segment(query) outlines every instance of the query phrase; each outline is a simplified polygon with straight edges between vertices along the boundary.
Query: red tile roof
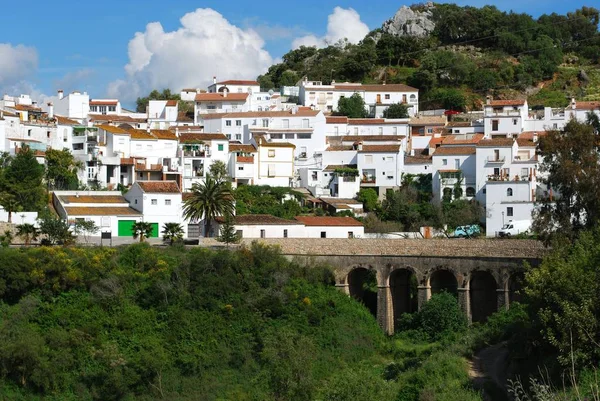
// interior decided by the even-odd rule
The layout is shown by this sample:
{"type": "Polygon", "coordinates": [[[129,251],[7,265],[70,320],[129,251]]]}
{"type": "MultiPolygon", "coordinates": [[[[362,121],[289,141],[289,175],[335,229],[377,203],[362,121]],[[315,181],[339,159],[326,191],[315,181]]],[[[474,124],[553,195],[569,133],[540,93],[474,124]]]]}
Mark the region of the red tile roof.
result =
{"type": "Polygon", "coordinates": [[[483,139],[484,135],[482,132],[477,134],[472,134],[471,138],[465,139],[461,139],[465,136],[459,135],[449,135],[445,137],[442,143],[445,145],[460,144],[477,144],[483,139]]]}
{"type": "Polygon", "coordinates": [[[180,189],[175,181],[136,181],[135,183],[139,185],[142,190],[147,193],[180,193],[180,189]]]}
{"type": "Polygon", "coordinates": [[[431,156],[405,156],[404,160],[404,164],[431,164],[432,160],[431,156]]]}
{"type": "Polygon", "coordinates": [[[326,124],[343,124],[348,123],[348,117],[344,116],[327,116],[326,119],[326,124]]]}
{"type": "Polygon", "coordinates": [[[144,118],[134,118],[130,116],[126,116],[113,114],[111,115],[93,114],[89,114],[88,116],[90,120],[94,121],[113,122],[141,123],[145,123],[147,120],[144,118]]]}
{"type": "Polygon", "coordinates": [[[77,121],[70,119],[66,117],[56,115],[53,117],[57,120],[57,124],[60,125],[79,125],[81,124],[77,121]]]}
{"type": "Polygon", "coordinates": [[[125,130],[119,127],[114,126],[110,125],[100,125],[96,127],[108,132],[109,132],[113,134],[122,135],[129,135],[129,133],[125,130]]]}
{"type": "Polygon", "coordinates": [[[437,148],[433,154],[433,156],[458,155],[468,155],[476,153],[476,146],[442,146],[437,148]]]}
{"type": "MultiPolygon", "coordinates": [[[[335,84],[334,86],[335,90],[350,91],[383,92],[381,93],[390,92],[418,92],[418,89],[402,84],[382,84],[378,85],[374,84],[362,85],[353,85],[335,84]]],[[[313,88],[307,88],[311,90],[313,88]]]]}
{"type": "Polygon", "coordinates": [[[229,143],[229,152],[236,152],[253,153],[257,151],[254,145],[248,144],[229,143]]]}
{"type": "Polygon", "coordinates": [[[482,147],[512,147],[514,143],[514,139],[512,138],[494,138],[490,139],[484,139],[480,141],[477,145],[477,146],[482,147]]]}
{"type": "Polygon", "coordinates": [[[219,85],[240,85],[255,86],[259,86],[259,84],[257,81],[249,80],[225,80],[227,81],[223,81],[216,83],[219,85]]]}
{"type": "Polygon", "coordinates": [[[18,104],[16,105],[15,105],[14,109],[20,111],[27,111],[40,112],[42,111],[41,108],[36,107],[31,105],[26,105],[18,104]]]}
{"type": "Polygon", "coordinates": [[[89,103],[91,105],[117,105],[118,101],[119,100],[95,100],[91,99],[89,103]]]}
{"type": "Polygon", "coordinates": [[[177,100],[168,100],[166,104],[166,107],[173,107],[177,106],[178,103],[177,100]]]}
{"type": "Polygon", "coordinates": [[[399,152],[401,147],[398,145],[363,145],[362,150],[358,150],[359,153],[397,153],[399,152]]]}
{"type": "Polygon", "coordinates": [[[228,93],[227,96],[224,96],[223,93],[200,93],[196,95],[195,100],[196,102],[223,101],[245,101],[248,97],[248,93],[228,93]]]}
{"type": "MultiPolygon", "coordinates": [[[[369,141],[401,141],[404,139],[404,135],[348,135],[340,137],[343,142],[354,141],[352,142],[369,141]]],[[[335,136],[332,138],[340,138],[335,136]]]]}
{"type": "Polygon", "coordinates": [[[137,216],[141,216],[142,213],[130,207],[65,207],[65,210],[69,216],[109,216],[114,215],[119,216],[124,215],[137,216]]]}
{"type": "Polygon", "coordinates": [[[525,100],[492,100],[489,105],[487,104],[484,106],[521,106],[525,104],[525,100]]]}
{"type": "Polygon", "coordinates": [[[179,139],[177,137],[172,131],[168,130],[151,130],[151,134],[158,139],[167,140],[175,140],[179,139]]]}
{"type": "Polygon", "coordinates": [[[127,204],[128,202],[123,196],[119,195],[63,195],[59,196],[62,202],[66,204],[75,203],[111,203],[115,204],[123,203],[127,204]]]}
{"type": "Polygon", "coordinates": [[[311,216],[298,216],[294,218],[307,226],[358,226],[362,227],[363,223],[351,217],[343,217],[311,216]]]}
{"type": "Polygon", "coordinates": [[[447,122],[446,116],[419,116],[417,117],[411,117],[409,124],[412,126],[418,126],[439,125],[444,126],[447,122]]]}
{"type": "Polygon", "coordinates": [[[328,152],[335,151],[352,151],[357,149],[352,145],[333,145],[326,148],[326,151],[330,151],[328,152]]]}
{"type": "Polygon", "coordinates": [[[576,109],[579,110],[591,110],[600,109],[600,101],[576,101],[576,109]]]}
{"type": "Polygon", "coordinates": [[[228,138],[224,134],[220,133],[180,133],[179,138],[179,143],[187,143],[191,144],[196,143],[202,143],[207,142],[213,140],[219,140],[228,141],[228,138]]]}
{"type": "Polygon", "coordinates": [[[144,130],[134,129],[130,129],[126,131],[129,135],[130,135],[132,140],[151,140],[155,141],[157,139],[152,135],[144,130]]]}

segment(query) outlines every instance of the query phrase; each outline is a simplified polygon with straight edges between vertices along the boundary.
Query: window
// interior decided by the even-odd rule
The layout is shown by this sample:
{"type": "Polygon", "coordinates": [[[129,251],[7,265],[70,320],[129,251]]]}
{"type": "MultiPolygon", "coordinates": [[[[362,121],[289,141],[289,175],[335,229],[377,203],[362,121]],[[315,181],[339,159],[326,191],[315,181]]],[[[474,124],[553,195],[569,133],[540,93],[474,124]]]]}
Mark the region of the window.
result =
{"type": "Polygon", "coordinates": [[[556,123],[553,124],[553,129],[556,129],[554,130],[558,129],[558,124],[556,123]]]}
{"type": "Polygon", "coordinates": [[[492,131],[498,131],[499,127],[499,120],[492,120],[492,131]]]}
{"type": "Polygon", "coordinates": [[[326,232],[324,231],[320,233],[320,237],[322,238],[326,238],[326,232]]]}
{"type": "Polygon", "coordinates": [[[291,133],[286,133],[285,135],[285,139],[293,139],[295,138],[295,134],[291,133]]]}
{"type": "Polygon", "coordinates": [[[276,165],[274,164],[269,164],[268,167],[268,177],[275,177],[276,175],[276,165]]]}
{"type": "Polygon", "coordinates": [[[318,177],[318,173],[317,171],[313,171],[311,174],[311,177],[312,181],[317,181],[318,177]]]}
{"type": "Polygon", "coordinates": [[[398,134],[398,129],[397,127],[393,127],[393,134],[396,135],[398,134]]]}
{"type": "Polygon", "coordinates": [[[270,139],[281,139],[283,138],[283,134],[280,133],[276,134],[272,133],[271,135],[270,133],[270,139]]]}
{"type": "Polygon", "coordinates": [[[171,204],[171,199],[165,199],[165,206],[170,206],[171,204]]]}
{"type": "Polygon", "coordinates": [[[475,195],[475,189],[472,187],[467,187],[466,192],[466,196],[469,197],[474,197],[475,195]]]}
{"type": "Polygon", "coordinates": [[[309,133],[298,133],[297,135],[297,139],[311,139],[311,134],[309,133]]]}
{"type": "Polygon", "coordinates": [[[358,135],[358,127],[355,127],[354,130],[354,134],[357,135],[358,135]]]}
{"type": "Polygon", "coordinates": [[[513,195],[513,189],[511,188],[507,188],[506,194],[508,197],[512,197],[513,195]]]}
{"type": "Polygon", "coordinates": [[[288,238],[288,231],[289,230],[285,229],[283,231],[283,236],[284,238],[288,238]]]}
{"type": "Polygon", "coordinates": [[[32,133],[32,129],[28,129],[28,137],[31,137],[32,133]]]}
{"type": "Polygon", "coordinates": [[[266,237],[266,233],[264,229],[261,229],[260,232],[260,236],[261,238],[265,238],[266,237]]]}
{"type": "Polygon", "coordinates": [[[443,166],[447,166],[448,162],[448,160],[446,159],[442,159],[442,164],[443,166]]]}
{"type": "Polygon", "coordinates": [[[455,159],[454,162],[455,162],[454,165],[455,169],[457,169],[457,171],[460,167],[460,159],[455,159]]]}
{"type": "Polygon", "coordinates": [[[513,217],[513,207],[507,207],[507,217],[513,217]]]}
{"type": "Polygon", "coordinates": [[[238,166],[238,171],[243,171],[244,169],[244,167],[242,166],[238,166]]]}
{"type": "Polygon", "coordinates": [[[275,151],[274,149],[270,149],[269,151],[268,149],[268,157],[273,158],[275,157],[275,151]]]}
{"type": "Polygon", "coordinates": [[[340,127],[336,126],[334,128],[334,133],[336,136],[339,135],[339,128],[340,127]]]}
{"type": "Polygon", "coordinates": [[[138,204],[138,199],[135,199],[134,202],[134,204],[138,204]]]}
{"type": "Polygon", "coordinates": [[[515,125],[516,126],[518,122],[518,119],[513,119],[512,122],[513,120],[513,125],[515,125]]]}
{"type": "Polygon", "coordinates": [[[427,128],[427,132],[428,134],[432,134],[433,132],[433,128],[427,128]]]}
{"type": "Polygon", "coordinates": [[[385,99],[388,100],[390,99],[390,94],[385,94],[385,99]]]}
{"type": "Polygon", "coordinates": [[[151,199],[151,205],[157,205],[157,199],[151,199]]]}
{"type": "Polygon", "coordinates": [[[240,120],[236,120],[236,126],[241,126],[242,125],[242,121],[240,120]]]}
{"type": "Polygon", "coordinates": [[[50,138],[51,132],[52,131],[47,131],[47,138],[50,138]]]}
{"type": "Polygon", "coordinates": [[[269,120],[267,119],[263,119],[262,122],[262,127],[269,127],[269,120]]]}
{"type": "Polygon", "coordinates": [[[232,126],[232,124],[231,120],[226,120],[225,123],[227,127],[228,125],[228,127],[232,126]]]}
{"type": "Polygon", "coordinates": [[[402,103],[406,103],[407,101],[407,96],[408,95],[404,94],[402,96],[402,103]]]}
{"type": "Polygon", "coordinates": [[[218,151],[223,151],[224,149],[224,145],[222,144],[218,144],[218,151]]]}
{"type": "Polygon", "coordinates": [[[521,168],[521,176],[524,177],[528,177],[529,175],[529,169],[527,168],[521,168]]]}
{"type": "Polygon", "coordinates": [[[354,233],[351,231],[349,231],[348,234],[348,238],[350,239],[354,238],[354,233]]]}
{"type": "Polygon", "coordinates": [[[116,111],[116,106],[109,106],[108,109],[109,111],[114,112],[116,111]]]}
{"type": "Polygon", "coordinates": [[[383,135],[383,127],[379,127],[378,130],[379,135],[383,135]]]}

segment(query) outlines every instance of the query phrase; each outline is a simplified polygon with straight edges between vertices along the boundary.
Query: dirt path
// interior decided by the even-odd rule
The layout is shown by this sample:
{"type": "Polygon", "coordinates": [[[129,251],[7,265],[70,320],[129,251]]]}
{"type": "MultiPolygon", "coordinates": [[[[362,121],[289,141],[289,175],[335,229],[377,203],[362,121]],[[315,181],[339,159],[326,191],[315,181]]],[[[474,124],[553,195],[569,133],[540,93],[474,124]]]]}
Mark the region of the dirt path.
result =
{"type": "Polygon", "coordinates": [[[469,374],[476,389],[481,390],[486,401],[507,400],[506,385],[509,353],[505,343],[501,343],[484,349],[477,353],[469,363],[469,374]]]}

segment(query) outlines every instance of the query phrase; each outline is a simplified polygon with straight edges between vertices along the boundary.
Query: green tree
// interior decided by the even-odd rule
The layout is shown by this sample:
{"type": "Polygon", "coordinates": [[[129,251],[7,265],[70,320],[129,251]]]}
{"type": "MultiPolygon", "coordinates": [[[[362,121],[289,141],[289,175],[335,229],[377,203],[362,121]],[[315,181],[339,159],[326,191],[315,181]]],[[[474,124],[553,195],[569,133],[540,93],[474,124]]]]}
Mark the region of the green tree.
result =
{"type": "Polygon", "coordinates": [[[150,100],[180,100],[180,94],[172,93],[170,89],[163,89],[161,93],[157,90],[152,90],[147,97],[141,97],[137,98],[136,103],[136,111],[139,113],[145,113],[150,100]]]}
{"type": "Polygon", "coordinates": [[[283,72],[280,78],[279,85],[282,86],[295,86],[299,79],[297,75],[294,71],[288,70],[283,72]]]}
{"type": "Polygon", "coordinates": [[[200,221],[204,218],[205,224],[205,236],[210,236],[212,221],[219,216],[223,216],[232,215],[234,211],[234,200],[231,188],[228,182],[221,182],[217,181],[209,175],[203,183],[195,183],[192,187],[191,196],[184,201],[184,206],[183,211],[185,219],[200,221]]]}
{"type": "Polygon", "coordinates": [[[86,243],[88,242],[88,235],[96,234],[99,230],[101,228],[97,226],[93,220],[76,220],[73,227],[73,231],[75,235],[83,235],[86,243]]]}
{"type": "Polygon", "coordinates": [[[30,245],[32,241],[37,241],[38,237],[40,233],[38,229],[35,225],[27,223],[22,223],[24,224],[17,225],[16,230],[17,228],[16,235],[20,237],[25,241],[25,245],[30,245]]]}
{"type": "Polygon", "coordinates": [[[408,109],[408,105],[401,103],[397,103],[390,106],[384,111],[383,116],[385,118],[394,119],[409,118],[408,109]]]}
{"type": "Polygon", "coordinates": [[[13,232],[9,230],[5,230],[3,234],[0,235],[0,246],[2,247],[6,247],[10,246],[14,238],[13,232]]]}
{"type": "Polygon", "coordinates": [[[142,221],[134,223],[132,227],[132,235],[134,239],[139,239],[140,242],[144,242],[144,240],[152,235],[153,227],[151,223],[142,221]]]}
{"type": "Polygon", "coordinates": [[[0,193],[0,204],[3,208],[8,214],[8,223],[12,223],[12,214],[16,212],[22,211],[22,207],[20,203],[17,199],[15,195],[10,193],[6,192],[4,193],[0,193]]]}
{"type": "Polygon", "coordinates": [[[4,159],[4,165],[0,174],[0,193],[5,200],[13,204],[12,196],[20,206],[17,208],[12,211],[41,211],[46,204],[46,197],[43,184],[44,172],[44,166],[37,162],[34,152],[25,144],[15,156],[4,159]],[[12,194],[8,198],[6,194],[12,194]]]}
{"type": "Polygon", "coordinates": [[[230,180],[227,169],[227,165],[222,161],[216,159],[211,165],[209,169],[209,175],[216,181],[220,183],[223,182],[229,182],[230,180]]]}
{"type": "Polygon", "coordinates": [[[222,242],[228,245],[230,244],[239,242],[240,239],[236,231],[234,223],[234,217],[231,215],[226,215],[220,230],[219,242],[222,242]]]}
{"type": "Polygon", "coordinates": [[[180,223],[171,222],[164,224],[162,232],[163,236],[163,242],[168,244],[172,246],[177,242],[183,241],[184,231],[180,223]]]}
{"type": "Polygon", "coordinates": [[[70,226],[68,222],[57,216],[50,215],[48,212],[39,218],[40,233],[45,236],[45,242],[51,245],[57,244],[62,245],[70,245],[75,242],[75,238],[70,230],[70,226]]]}
{"type": "Polygon", "coordinates": [[[83,168],[83,164],[79,161],[75,159],[70,151],[66,149],[59,150],[51,149],[46,150],[46,182],[49,189],[56,190],[73,190],[79,188],[78,171],[83,168]]]}
{"type": "Polygon", "coordinates": [[[357,200],[363,203],[363,207],[366,212],[377,212],[380,208],[380,204],[378,195],[376,191],[372,188],[362,188],[358,193],[357,200]]]}
{"type": "Polygon", "coordinates": [[[367,112],[365,109],[365,103],[363,98],[357,92],[348,98],[340,98],[338,105],[338,110],[333,114],[337,115],[346,116],[350,118],[363,118],[367,117],[367,112]]]}
{"type": "Polygon", "coordinates": [[[548,194],[541,199],[541,207],[534,217],[534,229],[541,237],[547,241],[556,234],[564,235],[574,239],[581,230],[595,228],[600,222],[600,160],[599,149],[600,139],[593,126],[572,119],[562,130],[549,131],[546,136],[541,137],[538,146],[538,152],[541,158],[540,171],[547,174],[547,178],[542,181],[549,187],[548,194]]]}
{"type": "Polygon", "coordinates": [[[440,340],[449,334],[459,332],[465,330],[467,326],[467,322],[465,314],[461,311],[455,296],[447,292],[432,295],[431,299],[425,303],[415,318],[417,323],[417,327],[425,333],[431,340],[436,341],[440,340]]]}

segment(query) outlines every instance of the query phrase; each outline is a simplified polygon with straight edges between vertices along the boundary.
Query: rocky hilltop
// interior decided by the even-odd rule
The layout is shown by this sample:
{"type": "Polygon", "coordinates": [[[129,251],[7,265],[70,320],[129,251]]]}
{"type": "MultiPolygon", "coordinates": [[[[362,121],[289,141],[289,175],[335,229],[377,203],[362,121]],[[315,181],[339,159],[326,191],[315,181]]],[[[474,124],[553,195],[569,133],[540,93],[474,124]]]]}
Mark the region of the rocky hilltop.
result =
{"type": "Polygon", "coordinates": [[[434,30],[435,26],[433,19],[433,10],[436,6],[431,2],[429,2],[418,8],[414,7],[402,6],[391,19],[385,22],[382,27],[384,32],[392,35],[399,36],[426,37],[434,30]]]}

